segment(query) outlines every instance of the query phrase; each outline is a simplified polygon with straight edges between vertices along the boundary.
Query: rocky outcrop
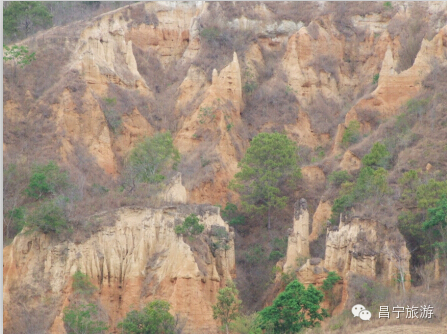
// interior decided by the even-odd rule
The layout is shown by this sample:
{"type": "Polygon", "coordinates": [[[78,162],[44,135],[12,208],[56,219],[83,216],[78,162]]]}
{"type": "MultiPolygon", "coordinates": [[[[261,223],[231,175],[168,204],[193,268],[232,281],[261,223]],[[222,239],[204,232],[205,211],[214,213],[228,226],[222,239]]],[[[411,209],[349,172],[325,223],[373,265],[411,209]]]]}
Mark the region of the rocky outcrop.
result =
{"type": "Polygon", "coordinates": [[[352,151],[348,150],[343,154],[343,155],[342,159],[340,163],[340,168],[349,172],[354,171],[360,169],[361,165],[361,161],[352,151]]]}
{"type": "Polygon", "coordinates": [[[313,187],[317,187],[325,184],[326,180],[325,174],[321,168],[317,166],[306,166],[301,168],[301,172],[303,177],[304,182],[308,183],[310,185],[311,183],[313,187]]]}
{"type": "Polygon", "coordinates": [[[444,26],[431,41],[423,39],[420,49],[412,67],[399,73],[395,69],[397,61],[393,55],[391,45],[388,45],[382,64],[377,88],[370,96],[361,100],[355,105],[351,109],[346,116],[346,120],[345,125],[348,125],[348,120],[356,119],[356,112],[359,110],[378,110],[382,116],[395,115],[401,105],[416,95],[420,89],[425,75],[430,72],[432,60],[436,60],[445,63],[445,56],[446,52],[445,41],[447,37],[447,26],[444,26]]]}
{"type": "Polygon", "coordinates": [[[220,203],[225,202],[228,191],[228,183],[238,170],[237,163],[241,151],[248,143],[232,133],[242,126],[240,113],[243,106],[242,93],[241,72],[237,54],[234,52],[232,61],[218,73],[216,69],[213,70],[211,85],[207,86],[204,81],[203,71],[191,67],[187,76],[180,87],[182,100],[185,104],[195,99],[196,85],[202,83],[202,87],[208,87],[201,102],[189,118],[185,119],[175,138],[174,142],[181,154],[189,156],[198,151],[202,154],[198,159],[203,159],[207,157],[220,157],[214,161],[209,161],[213,171],[212,180],[207,180],[196,185],[190,192],[190,200],[196,203],[220,203]],[[193,87],[191,84],[195,77],[200,78],[199,82],[194,82],[193,87]],[[207,145],[204,149],[205,136],[207,145]]]}
{"type": "Polygon", "coordinates": [[[348,222],[341,221],[340,226],[328,228],[326,239],[326,243],[325,258],[318,260],[308,260],[306,264],[297,271],[297,277],[301,278],[309,283],[319,279],[319,275],[324,272],[331,271],[337,272],[340,276],[344,277],[350,272],[360,275],[379,280],[386,284],[394,284],[402,273],[405,277],[405,282],[407,289],[410,285],[410,274],[409,265],[410,255],[405,242],[401,234],[396,230],[386,232],[386,235],[378,235],[382,229],[377,222],[372,220],[358,218],[354,218],[348,222]],[[312,273],[316,275],[312,278],[312,273]]]}
{"type": "Polygon", "coordinates": [[[292,270],[297,267],[296,260],[300,257],[309,257],[309,215],[306,200],[303,198],[295,203],[294,210],[294,218],[293,229],[289,229],[288,245],[286,259],[285,263],[283,267],[284,271],[292,270]]]}
{"type": "MultiPolygon", "coordinates": [[[[47,315],[48,328],[42,328],[43,332],[64,333],[62,321],[62,307],[67,305],[71,289],[71,277],[77,269],[88,275],[99,289],[98,298],[109,319],[112,328],[124,317],[132,305],[139,308],[155,298],[170,301],[173,312],[182,314],[188,318],[184,333],[217,333],[217,322],[213,320],[211,307],[216,301],[217,292],[235,272],[235,265],[233,233],[220,217],[219,208],[210,206],[181,206],[158,209],[124,208],[112,214],[103,214],[91,218],[102,223],[99,231],[92,233],[82,244],[39,233],[18,235],[10,246],[4,248],[4,307],[8,315],[24,312],[16,302],[20,293],[34,294],[36,298],[26,304],[26,313],[33,314],[43,307],[42,300],[52,300],[58,314],[47,315]],[[187,243],[173,231],[176,224],[181,223],[183,218],[191,212],[198,214],[206,229],[201,236],[187,243]],[[210,247],[220,242],[225,243],[226,247],[210,247]],[[215,233],[216,228],[222,232],[215,233]]],[[[16,333],[20,331],[20,317],[15,317],[4,323],[6,333],[16,333]]]]}
{"type": "Polygon", "coordinates": [[[182,182],[181,173],[177,173],[171,180],[170,184],[169,184],[165,193],[164,198],[165,202],[170,203],[180,203],[185,204],[187,201],[187,193],[186,189],[182,184],[182,182]]]}
{"type": "Polygon", "coordinates": [[[326,232],[326,224],[327,220],[331,217],[332,211],[332,207],[330,201],[320,201],[317,208],[313,216],[312,223],[312,232],[309,237],[309,241],[311,242],[317,239],[321,234],[326,232]]]}
{"type": "Polygon", "coordinates": [[[314,22],[316,31],[313,38],[311,35],[308,28],[304,27],[290,37],[287,45],[287,49],[283,59],[283,66],[288,78],[288,83],[293,89],[295,94],[301,105],[308,106],[314,99],[317,93],[321,93],[324,97],[338,100],[339,91],[337,82],[340,77],[340,68],[338,64],[343,57],[343,43],[319,25],[314,22]],[[322,62],[331,62],[331,64],[318,64],[323,66],[320,71],[313,67],[313,62],[321,63],[315,59],[315,55],[319,55],[329,57],[322,62]]]}

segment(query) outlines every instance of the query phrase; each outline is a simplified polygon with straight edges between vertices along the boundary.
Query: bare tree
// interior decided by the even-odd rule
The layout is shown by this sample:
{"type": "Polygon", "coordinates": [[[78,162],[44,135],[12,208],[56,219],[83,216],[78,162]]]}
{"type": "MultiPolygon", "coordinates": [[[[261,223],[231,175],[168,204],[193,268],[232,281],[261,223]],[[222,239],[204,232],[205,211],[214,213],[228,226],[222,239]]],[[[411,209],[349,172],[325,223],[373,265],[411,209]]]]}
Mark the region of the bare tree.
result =
{"type": "Polygon", "coordinates": [[[398,283],[400,283],[402,291],[405,296],[406,292],[405,283],[406,270],[408,270],[408,264],[410,253],[406,248],[405,243],[401,240],[392,240],[395,241],[391,243],[387,242],[384,248],[383,252],[393,264],[397,270],[397,279],[398,283]]]}
{"type": "Polygon", "coordinates": [[[416,272],[421,278],[427,292],[429,291],[430,286],[431,282],[433,282],[435,274],[434,267],[434,263],[432,262],[427,264],[420,266],[416,268],[416,272]]]}

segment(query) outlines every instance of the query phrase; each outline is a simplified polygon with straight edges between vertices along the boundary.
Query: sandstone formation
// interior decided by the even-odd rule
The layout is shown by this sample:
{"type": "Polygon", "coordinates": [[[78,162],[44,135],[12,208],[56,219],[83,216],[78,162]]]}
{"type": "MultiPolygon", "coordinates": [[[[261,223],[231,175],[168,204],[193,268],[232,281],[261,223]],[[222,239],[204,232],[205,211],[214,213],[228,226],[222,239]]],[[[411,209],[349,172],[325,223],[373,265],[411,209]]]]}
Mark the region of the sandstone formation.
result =
{"type": "MultiPolygon", "coordinates": [[[[309,24],[286,18],[270,4],[259,3],[238,11],[237,2],[224,4],[199,2],[149,2],[132,4],[88,20],[41,32],[17,44],[27,46],[40,57],[21,72],[22,77],[17,85],[8,76],[4,76],[4,155],[8,163],[28,166],[53,159],[65,170],[83,175],[86,194],[98,180],[80,171],[83,154],[93,161],[86,169],[99,167],[116,183],[106,188],[118,198],[128,196],[115,190],[121,185],[124,159],[140,138],[169,130],[182,156],[182,169],[155,198],[171,206],[160,208],[126,208],[73,222],[79,238],[63,234],[56,236],[28,232],[19,234],[4,250],[4,333],[36,332],[36,323],[44,332],[63,333],[63,309],[70,304],[72,275],[78,269],[89,275],[99,290],[95,294],[114,333],[118,334],[116,325],[132,307],[138,308],[155,299],[170,301],[172,312],[188,318],[184,333],[218,333],[218,324],[212,317],[212,308],[219,288],[235,276],[234,232],[220,218],[218,208],[205,205],[189,206],[185,204],[238,202],[238,197],[227,188],[251,140],[258,132],[283,132],[312,156],[319,146],[333,153],[325,157],[324,166],[302,166],[303,188],[313,193],[308,203],[319,204],[312,218],[312,232],[309,236],[309,215],[306,199],[295,202],[293,226],[289,231],[287,257],[279,262],[285,273],[293,272],[302,283],[320,285],[330,270],[341,274],[342,301],[335,314],[345,306],[350,278],[357,273],[391,285],[402,272],[408,288],[410,255],[400,234],[371,218],[343,218],[340,224],[325,231],[325,224],[331,215],[331,202],[322,197],[329,172],[340,169],[355,173],[361,166],[361,158],[342,145],[343,135],[350,121],[359,120],[363,136],[375,131],[375,125],[365,116],[378,114],[381,119],[395,116],[406,102],[421,90],[424,78],[435,66],[433,61],[446,65],[447,27],[445,23],[446,2],[428,2],[426,21],[438,20],[431,39],[424,39],[413,65],[400,73],[396,71],[402,39],[389,33],[390,17],[379,13],[353,16],[346,25],[351,34],[341,30],[335,14],[327,12],[325,1],[318,5],[319,14],[309,24]],[[265,101],[264,116],[257,108],[256,89],[274,82],[293,98],[286,121],[278,120],[284,115],[277,110],[284,101],[276,89],[265,101]],[[201,237],[193,239],[176,236],[173,228],[194,211],[207,228],[201,237]],[[324,258],[310,258],[309,243],[326,235],[324,258]],[[64,50],[64,59],[51,78],[51,85],[43,84],[42,72],[49,75],[59,60],[49,56],[52,49],[64,50]],[[320,99],[328,103],[325,112],[315,105],[320,99]],[[114,98],[122,101],[120,111],[112,107],[114,98]],[[217,29],[207,38],[204,28],[217,29]],[[377,73],[379,77],[377,87],[370,82],[377,73]],[[251,81],[255,90],[251,92],[245,85],[251,81]],[[112,125],[111,114],[119,120],[112,125]],[[35,76],[26,76],[31,68],[35,76]]],[[[395,4],[396,18],[405,19],[413,15],[410,2],[395,4]]],[[[423,161],[427,171],[443,170],[432,158],[423,161]]],[[[434,262],[436,279],[440,278],[443,263],[434,262]]],[[[32,212],[36,203],[24,202],[32,212]]],[[[402,171],[412,166],[397,163],[402,171]]],[[[11,70],[12,66],[5,62],[4,69],[11,70]]]]}
{"type": "Polygon", "coordinates": [[[326,182],[326,178],[321,168],[317,166],[306,166],[300,169],[303,177],[303,180],[309,184],[312,184],[313,187],[317,187],[320,186],[326,182]]]}
{"type": "MultiPolygon", "coordinates": [[[[219,156],[219,161],[212,162],[212,167],[214,176],[212,181],[205,181],[193,189],[190,194],[190,200],[196,203],[225,202],[228,190],[227,186],[230,180],[238,170],[237,161],[241,148],[246,146],[246,142],[237,136],[232,136],[231,129],[241,127],[241,120],[240,113],[243,106],[242,93],[241,72],[237,54],[234,52],[232,62],[218,73],[214,68],[212,75],[212,82],[206,91],[205,96],[199,106],[193,113],[190,118],[184,121],[175,138],[175,143],[181,154],[189,155],[203,147],[204,142],[201,134],[207,134],[214,144],[205,151],[201,156],[219,156]]],[[[190,82],[197,86],[196,77],[202,78],[202,74],[199,70],[191,69],[180,87],[183,101],[187,103],[188,99],[193,99],[195,94],[190,94],[186,97],[187,91],[194,92],[190,82]]]]}
{"type": "Polygon", "coordinates": [[[294,269],[297,265],[296,260],[300,257],[309,257],[309,216],[306,199],[302,198],[294,204],[294,212],[293,229],[289,229],[288,245],[286,259],[285,263],[283,267],[285,272],[294,269]]]}
{"type": "MultiPolygon", "coordinates": [[[[60,312],[71,292],[71,278],[77,269],[88,275],[99,289],[98,296],[113,328],[125,315],[130,309],[131,305],[138,308],[142,307],[149,301],[159,298],[169,301],[173,312],[182,314],[188,318],[184,333],[217,333],[217,322],[213,320],[211,306],[215,303],[218,290],[234,275],[235,265],[233,233],[220,217],[219,208],[208,206],[178,206],[159,209],[124,208],[113,214],[98,215],[92,219],[103,222],[102,226],[82,243],[59,240],[53,236],[38,233],[17,235],[12,244],[4,249],[4,302],[6,313],[10,315],[24,310],[15,302],[21,293],[36,294],[33,302],[27,303],[28,311],[43,307],[42,300],[53,300],[60,312]],[[174,232],[175,225],[181,223],[183,218],[191,212],[197,213],[205,227],[202,237],[197,238],[190,246],[174,232]],[[214,249],[210,246],[218,242],[227,244],[226,250],[214,249]],[[221,229],[221,233],[214,232],[221,229]]],[[[62,312],[51,319],[46,319],[51,325],[51,333],[64,333],[62,322],[62,312]]],[[[4,323],[6,333],[16,333],[22,326],[18,317],[4,323]]]]}
{"type": "Polygon", "coordinates": [[[410,281],[409,264],[410,254],[402,237],[398,231],[388,231],[388,238],[392,235],[395,238],[387,240],[387,237],[379,236],[381,230],[377,222],[365,219],[354,218],[349,222],[341,222],[338,230],[328,231],[326,242],[326,252],[324,262],[324,266],[330,271],[336,271],[344,276],[349,270],[360,275],[367,276],[374,279],[379,279],[384,283],[392,284],[401,270],[405,274],[406,284],[409,288],[410,281]]]}
{"type": "MultiPolygon", "coordinates": [[[[345,126],[347,126],[351,120],[357,119],[357,112],[361,110],[374,110],[379,111],[382,116],[396,115],[399,107],[415,95],[420,89],[425,75],[430,71],[432,64],[436,61],[441,63],[445,63],[446,55],[445,41],[447,37],[447,26],[444,26],[431,41],[423,39],[420,49],[412,67],[399,73],[395,69],[397,63],[390,44],[388,44],[387,49],[382,64],[377,88],[369,96],[362,99],[350,109],[345,118],[345,126]]],[[[366,125],[362,123],[362,128],[366,125]]]]}
{"type": "Polygon", "coordinates": [[[169,184],[165,193],[164,198],[165,202],[170,203],[177,203],[186,204],[187,200],[187,193],[186,189],[182,184],[182,182],[181,173],[177,173],[171,180],[170,184],[169,184]]]}
{"type": "Polygon", "coordinates": [[[312,223],[312,232],[309,237],[309,242],[316,240],[320,235],[326,231],[326,223],[331,216],[332,212],[332,207],[330,201],[320,201],[317,208],[313,216],[312,223]]]}
{"type": "Polygon", "coordinates": [[[348,222],[340,222],[340,226],[336,228],[329,228],[327,232],[325,255],[324,259],[313,258],[308,260],[305,265],[297,269],[296,273],[299,280],[306,284],[320,284],[326,273],[330,271],[336,271],[342,278],[351,273],[379,280],[384,284],[395,285],[401,274],[405,279],[405,288],[409,289],[411,280],[409,266],[410,254],[402,237],[398,231],[389,231],[386,237],[377,235],[380,230],[377,222],[365,219],[354,218],[348,222]]]}
{"type": "Polygon", "coordinates": [[[340,168],[349,172],[354,171],[360,169],[361,165],[361,161],[352,151],[348,150],[346,150],[346,151],[343,155],[342,159],[340,163],[340,168]]]}

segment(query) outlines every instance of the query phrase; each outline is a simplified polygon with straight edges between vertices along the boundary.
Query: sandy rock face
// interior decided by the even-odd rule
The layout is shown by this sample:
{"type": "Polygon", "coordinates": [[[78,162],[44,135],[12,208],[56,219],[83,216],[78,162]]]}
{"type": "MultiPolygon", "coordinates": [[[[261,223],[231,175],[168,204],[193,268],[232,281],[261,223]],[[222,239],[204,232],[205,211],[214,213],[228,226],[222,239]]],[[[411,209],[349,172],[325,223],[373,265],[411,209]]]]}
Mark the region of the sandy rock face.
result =
{"type": "Polygon", "coordinates": [[[343,58],[343,44],[323,28],[316,24],[317,35],[315,40],[309,33],[308,28],[304,27],[290,37],[287,45],[287,49],[283,61],[283,65],[288,78],[289,85],[294,89],[295,94],[301,105],[306,106],[312,102],[317,92],[328,98],[333,98],[337,100],[339,91],[337,85],[337,79],[340,75],[340,69],[337,64],[332,70],[333,74],[323,70],[316,72],[312,66],[312,62],[316,60],[314,55],[328,56],[336,62],[343,58]]]}
{"type": "MultiPolygon", "coordinates": [[[[172,312],[182,314],[189,319],[185,329],[185,333],[217,333],[217,322],[213,320],[211,307],[216,301],[217,292],[234,273],[235,267],[233,233],[220,217],[218,208],[207,206],[183,206],[160,209],[124,208],[116,212],[114,216],[105,214],[94,218],[103,222],[99,231],[91,235],[85,242],[76,244],[70,241],[59,241],[45,234],[20,235],[16,237],[13,243],[4,249],[4,304],[8,314],[12,314],[17,306],[14,302],[19,292],[34,291],[41,295],[26,307],[30,309],[43,307],[39,300],[49,298],[55,301],[58,313],[48,320],[52,328],[51,333],[62,333],[62,307],[67,305],[67,299],[71,291],[71,277],[78,269],[87,274],[99,289],[99,299],[110,320],[108,324],[114,327],[123,318],[133,305],[139,308],[155,298],[169,301],[172,307],[172,312]],[[203,237],[197,238],[192,248],[173,232],[175,225],[182,222],[184,217],[192,212],[198,214],[205,227],[203,237]],[[227,251],[210,248],[209,243],[223,241],[229,246],[227,251]],[[222,233],[216,235],[215,231],[222,229],[222,233]],[[221,240],[221,234],[226,234],[225,240],[221,240]]],[[[5,322],[6,333],[13,333],[16,323],[5,322]]]]}
{"type": "Polygon", "coordinates": [[[420,89],[424,78],[431,68],[431,62],[435,59],[441,62],[445,63],[445,56],[446,52],[445,41],[447,34],[447,26],[444,26],[434,38],[430,41],[423,39],[421,47],[412,67],[399,73],[395,69],[397,63],[390,43],[388,46],[382,64],[377,89],[372,93],[370,97],[361,100],[347,113],[345,125],[348,125],[348,120],[356,119],[353,115],[358,110],[378,110],[382,116],[386,116],[395,115],[402,103],[404,103],[414,96],[420,89]]]}
{"type": "Polygon", "coordinates": [[[76,106],[69,91],[65,89],[60,99],[60,103],[55,105],[56,111],[56,117],[57,131],[60,135],[62,144],[61,147],[61,153],[62,159],[67,160],[68,156],[72,155],[74,150],[73,143],[80,142],[86,146],[91,154],[96,157],[99,165],[108,173],[112,174],[116,173],[117,168],[116,166],[115,155],[112,149],[112,135],[109,130],[106,119],[98,103],[88,89],[83,99],[87,113],[80,113],[76,110],[76,106]]]}
{"type": "Polygon", "coordinates": [[[187,193],[186,189],[182,184],[181,173],[177,173],[172,179],[164,196],[165,202],[172,203],[181,203],[185,204],[187,201],[187,193]]]}
{"type": "Polygon", "coordinates": [[[312,232],[309,237],[309,241],[313,241],[317,239],[322,232],[326,229],[326,224],[327,220],[331,217],[332,211],[332,207],[330,201],[320,201],[318,206],[313,216],[312,223],[312,232]]]}
{"type": "Polygon", "coordinates": [[[237,54],[234,52],[232,61],[219,72],[213,69],[211,86],[206,84],[203,71],[193,67],[188,71],[188,75],[180,87],[180,94],[183,104],[193,100],[200,88],[205,88],[206,90],[203,100],[191,116],[184,120],[181,129],[177,132],[174,143],[182,155],[191,155],[202,150],[202,156],[211,156],[218,157],[219,161],[212,162],[213,176],[212,181],[205,182],[191,190],[189,201],[196,203],[225,202],[228,191],[227,187],[230,180],[238,170],[237,163],[241,148],[248,144],[238,136],[232,133],[242,126],[240,113],[243,106],[241,72],[237,54]],[[202,138],[202,134],[207,137],[207,142],[202,138]]]}
{"type": "Polygon", "coordinates": [[[340,163],[341,170],[352,171],[360,169],[361,165],[361,160],[354,153],[349,150],[347,150],[344,154],[341,162],[340,163]]]}
{"type": "Polygon", "coordinates": [[[293,230],[290,230],[289,234],[288,243],[287,254],[285,263],[283,267],[285,271],[296,268],[296,259],[299,257],[305,257],[309,256],[309,215],[306,200],[303,198],[295,203],[294,212],[294,219],[293,230]]]}
{"type": "Polygon", "coordinates": [[[164,2],[146,2],[139,7],[135,7],[135,11],[140,11],[143,23],[132,26],[126,33],[126,39],[131,40],[138,46],[144,50],[153,49],[158,55],[159,59],[163,66],[167,66],[174,61],[179,60],[187,50],[189,59],[195,56],[198,51],[198,45],[196,45],[195,20],[204,7],[204,3],[198,2],[183,2],[175,4],[164,2]]]}
{"type": "Polygon", "coordinates": [[[374,279],[378,278],[385,283],[392,283],[399,270],[403,271],[408,278],[409,276],[409,266],[410,254],[402,237],[397,231],[388,231],[388,235],[394,234],[396,238],[390,239],[378,236],[379,227],[377,222],[358,218],[354,218],[351,222],[347,223],[341,222],[339,228],[328,231],[326,242],[326,253],[324,261],[324,266],[330,271],[335,271],[344,275],[350,271],[360,275],[367,276],[374,279]]]}

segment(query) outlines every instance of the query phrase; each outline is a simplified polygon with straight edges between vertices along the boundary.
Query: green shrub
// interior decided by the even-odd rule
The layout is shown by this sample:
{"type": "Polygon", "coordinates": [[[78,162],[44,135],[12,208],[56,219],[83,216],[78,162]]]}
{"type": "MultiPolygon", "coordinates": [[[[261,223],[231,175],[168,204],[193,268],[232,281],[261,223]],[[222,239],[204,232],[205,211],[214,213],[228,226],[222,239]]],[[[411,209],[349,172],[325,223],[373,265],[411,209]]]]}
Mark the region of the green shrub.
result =
{"type": "Polygon", "coordinates": [[[243,334],[262,334],[262,330],[259,328],[258,321],[258,316],[257,312],[249,315],[240,315],[232,322],[231,322],[229,326],[232,333],[243,334]]]}
{"type": "Polygon", "coordinates": [[[372,80],[373,85],[377,84],[379,79],[380,74],[378,73],[373,76],[373,82],[372,80]]]}
{"type": "Polygon", "coordinates": [[[433,179],[430,179],[427,184],[422,184],[418,186],[416,192],[417,204],[418,208],[423,209],[427,209],[435,206],[438,201],[443,195],[447,195],[447,180],[443,181],[437,181],[433,179]]]}
{"type": "Polygon", "coordinates": [[[281,257],[284,257],[287,251],[288,243],[288,237],[284,237],[282,238],[274,238],[272,242],[272,247],[273,251],[277,251],[278,253],[283,254],[281,257]]]}
{"type": "Polygon", "coordinates": [[[257,84],[255,81],[248,81],[244,84],[243,89],[243,91],[248,94],[249,94],[253,93],[256,89],[258,85],[257,84]]]}
{"type": "Polygon", "coordinates": [[[358,121],[354,120],[348,124],[348,126],[345,131],[342,138],[342,144],[346,147],[359,141],[361,137],[360,130],[360,124],[358,121]]]}
{"type": "Polygon", "coordinates": [[[354,202],[353,196],[349,195],[345,195],[337,199],[336,198],[332,207],[332,212],[330,220],[333,225],[337,225],[339,222],[341,212],[342,213],[353,206],[354,202]]]}
{"type": "Polygon", "coordinates": [[[137,183],[159,183],[165,179],[164,173],[171,168],[175,170],[180,158],[178,150],[174,147],[173,140],[169,132],[164,133],[159,133],[151,137],[146,138],[135,146],[130,153],[125,163],[125,176],[126,182],[131,188],[132,191],[137,183]]]}
{"type": "Polygon", "coordinates": [[[60,171],[60,167],[52,161],[51,161],[46,165],[35,165],[32,169],[33,173],[30,179],[29,184],[25,191],[27,195],[36,199],[39,199],[46,196],[51,194],[55,195],[61,192],[69,187],[68,177],[68,173],[60,171]]]}
{"type": "Polygon", "coordinates": [[[67,334],[98,334],[103,332],[108,329],[106,323],[102,321],[96,321],[91,319],[92,316],[96,316],[98,312],[97,306],[93,304],[82,304],[79,306],[71,306],[64,309],[64,313],[63,320],[65,324],[66,329],[68,329],[67,334]]]}
{"type": "Polygon", "coordinates": [[[72,289],[77,293],[88,295],[90,295],[96,291],[97,289],[91,282],[89,277],[85,274],[84,274],[79,270],[77,270],[73,276],[72,289]]]}
{"type": "Polygon", "coordinates": [[[323,282],[322,289],[324,291],[331,291],[336,283],[341,280],[341,278],[336,272],[332,271],[331,271],[323,282]]]}
{"type": "Polygon", "coordinates": [[[157,334],[161,333],[166,334],[175,334],[175,318],[169,313],[170,306],[168,302],[159,300],[155,300],[155,301],[148,303],[141,312],[134,310],[128,313],[123,321],[118,324],[118,326],[124,333],[131,334],[157,334]]]}
{"type": "Polygon", "coordinates": [[[252,265],[256,265],[266,260],[266,256],[264,250],[261,245],[257,244],[250,246],[248,250],[244,253],[245,260],[248,264],[252,265]]]}
{"type": "Polygon", "coordinates": [[[175,227],[175,234],[192,235],[198,235],[202,233],[204,229],[205,226],[203,224],[199,224],[199,218],[194,214],[190,214],[190,215],[186,217],[182,225],[179,225],[175,227]]]}
{"type": "Polygon", "coordinates": [[[339,187],[341,184],[351,180],[352,179],[351,175],[346,171],[342,170],[340,171],[335,171],[330,174],[328,178],[329,182],[331,182],[334,186],[339,187]]]}
{"type": "Polygon", "coordinates": [[[416,115],[420,117],[426,113],[428,104],[429,104],[430,100],[430,98],[422,99],[418,99],[414,98],[407,101],[407,112],[411,115],[416,115]]]}
{"type": "MultiPolygon", "coordinates": [[[[43,202],[34,210],[28,218],[27,224],[33,228],[37,229],[46,234],[49,233],[59,233],[67,229],[68,229],[67,220],[63,209],[57,204],[55,200],[43,202]]],[[[62,199],[63,202],[67,199],[62,199]]]]}
{"type": "Polygon", "coordinates": [[[411,170],[405,173],[404,173],[402,177],[397,180],[401,188],[401,195],[400,200],[404,205],[409,206],[415,206],[417,201],[416,194],[417,187],[421,184],[421,180],[418,173],[421,173],[421,170],[411,170]]]}
{"type": "MultiPolygon", "coordinates": [[[[9,222],[8,228],[7,226],[9,232],[10,230],[14,235],[21,232],[21,231],[25,225],[25,218],[26,212],[25,207],[22,206],[18,207],[8,211],[5,215],[5,219],[4,223],[8,224],[9,222]]],[[[8,238],[8,234],[7,232],[7,236],[8,238]]]]}
{"type": "Polygon", "coordinates": [[[277,262],[277,261],[285,256],[285,254],[280,252],[281,251],[275,250],[273,251],[269,254],[269,258],[267,258],[271,261],[277,262]]]}
{"type": "Polygon", "coordinates": [[[350,280],[354,298],[355,302],[356,303],[364,305],[368,309],[375,309],[385,301],[390,294],[390,289],[382,284],[378,282],[372,280],[366,277],[358,275],[353,275],[352,279],[350,280]]]}
{"type": "Polygon", "coordinates": [[[268,306],[259,312],[260,318],[261,328],[265,329],[269,328],[273,329],[270,333],[278,334],[291,333],[296,333],[300,332],[305,328],[314,327],[320,323],[324,318],[329,316],[326,310],[321,308],[320,305],[324,297],[323,293],[310,284],[307,289],[299,281],[295,280],[288,284],[284,292],[280,293],[274,301],[272,306],[268,306]]]}
{"type": "Polygon", "coordinates": [[[224,220],[225,221],[231,226],[235,226],[244,225],[245,223],[245,216],[244,216],[240,214],[236,205],[229,202],[228,202],[223,210],[221,210],[221,215],[224,220]]]}
{"type": "Polygon", "coordinates": [[[116,104],[116,98],[106,97],[103,99],[106,105],[104,109],[104,115],[110,127],[115,134],[120,133],[122,128],[122,119],[120,114],[114,107],[116,104]]]}
{"type": "Polygon", "coordinates": [[[215,111],[211,108],[213,107],[201,107],[200,110],[198,117],[199,123],[202,124],[206,123],[215,119],[216,115],[215,111]]]}
{"type": "Polygon", "coordinates": [[[202,37],[208,42],[214,41],[215,40],[220,36],[220,32],[218,28],[216,27],[206,27],[201,30],[200,35],[202,37]]]}
{"type": "Polygon", "coordinates": [[[366,154],[362,159],[362,163],[364,166],[368,166],[376,169],[377,168],[382,167],[387,168],[390,160],[391,156],[387,149],[385,145],[378,142],[376,142],[373,146],[370,152],[371,153],[366,154]]]}

